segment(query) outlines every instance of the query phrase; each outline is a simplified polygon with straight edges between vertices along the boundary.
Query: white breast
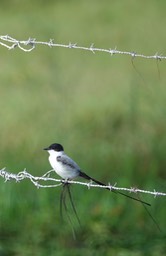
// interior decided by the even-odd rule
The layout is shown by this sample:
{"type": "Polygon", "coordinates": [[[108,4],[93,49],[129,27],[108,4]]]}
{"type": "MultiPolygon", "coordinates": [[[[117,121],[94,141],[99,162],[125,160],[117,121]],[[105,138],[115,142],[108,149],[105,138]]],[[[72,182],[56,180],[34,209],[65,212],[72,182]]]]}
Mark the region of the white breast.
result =
{"type": "Polygon", "coordinates": [[[70,158],[63,152],[58,152],[51,150],[49,150],[49,155],[50,153],[49,160],[49,161],[52,167],[58,175],[64,179],[73,179],[80,175],[79,174],[80,169],[78,165],[70,158]],[[65,164],[64,165],[63,161],[57,161],[57,157],[62,157],[59,159],[65,160],[65,164]]]}

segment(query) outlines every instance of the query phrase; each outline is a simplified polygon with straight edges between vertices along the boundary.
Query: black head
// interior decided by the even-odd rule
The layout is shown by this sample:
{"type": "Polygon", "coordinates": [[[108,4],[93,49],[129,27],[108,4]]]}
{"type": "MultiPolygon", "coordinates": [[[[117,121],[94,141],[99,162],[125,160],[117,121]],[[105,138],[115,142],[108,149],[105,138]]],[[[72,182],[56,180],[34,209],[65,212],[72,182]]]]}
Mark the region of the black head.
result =
{"type": "Polygon", "coordinates": [[[49,150],[53,150],[58,152],[63,151],[64,151],[64,150],[62,145],[57,143],[54,143],[49,146],[49,147],[43,149],[48,151],[49,150]]]}

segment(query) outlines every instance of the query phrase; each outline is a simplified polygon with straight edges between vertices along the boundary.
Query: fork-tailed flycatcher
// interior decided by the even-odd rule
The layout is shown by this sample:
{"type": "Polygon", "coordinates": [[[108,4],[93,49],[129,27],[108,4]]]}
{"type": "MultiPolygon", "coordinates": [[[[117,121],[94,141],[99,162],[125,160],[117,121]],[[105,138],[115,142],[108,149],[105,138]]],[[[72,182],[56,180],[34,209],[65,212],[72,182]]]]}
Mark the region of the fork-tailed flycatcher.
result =
{"type": "MultiPolygon", "coordinates": [[[[105,184],[89,176],[80,169],[80,168],[75,161],[73,161],[70,157],[65,154],[64,149],[62,145],[57,143],[54,143],[49,146],[49,147],[43,149],[46,150],[47,150],[49,154],[49,160],[50,164],[57,174],[63,179],[67,182],[67,180],[72,180],[76,178],[76,177],[80,177],[84,178],[88,180],[91,180],[100,185],[105,186],[107,186],[105,184]]],[[[106,187],[106,189],[112,191],[112,192],[120,194],[129,198],[135,200],[144,204],[150,206],[150,204],[141,200],[123,193],[114,189],[106,187]]]]}

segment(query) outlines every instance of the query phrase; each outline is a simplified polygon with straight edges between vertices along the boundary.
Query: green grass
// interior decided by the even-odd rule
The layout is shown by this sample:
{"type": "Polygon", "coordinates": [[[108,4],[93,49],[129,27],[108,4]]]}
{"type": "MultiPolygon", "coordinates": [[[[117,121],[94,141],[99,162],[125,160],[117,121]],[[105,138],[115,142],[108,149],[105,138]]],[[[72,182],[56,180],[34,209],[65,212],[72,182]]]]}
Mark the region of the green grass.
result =
{"type": "MultiPolygon", "coordinates": [[[[149,190],[165,191],[165,168],[166,164],[165,155],[166,141],[165,130],[166,124],[165,117],[166,113],[165,62],[159,62],[159,73],[155,60],[134,59],[135,70],[129,57],[117,55],[112,56],[102,53],[94,54],[73,49],[51,48],[40,46],[30,53],[25,53],[17,49],[10,51],[0,46],[0,114],[1,118],[0,127],[0,143],[1,168],[6,166],[9,171],[17,173],[25,168],[34,175],[41,175],[50,169],[48,161],[48,155],[41,149],[53,142],[59,142],[63,144],[67,153],[90,175],[104,182],[113,184],[117,182],[118,186],[129,187],[134,186],[149,190]]],[[[159,233],[142,206],[119,196],[97,189],[87,189],[80,186],[73,186],[72,190],[77,210],[81,220],[81,229],[74,220],[78,240],[73,240],[71,228],[67,220],[61,222],[59,214],[59,198],[61,189],[36,189],[33,184],[26,180],[19,183],[10,182],[6,183],[1,178],[0,191],[0,255],[101,255],[165,255],[165,199],[145,195],[141,197],[152,204],[150,211],[159,224],[164,233],[159,233]]],[[[165,54],[166,37],[164,32],[165,28],[165,1],[139,1],[138,3],[113,1],[76,1],[43,1],[32,5],[31,1],[26,3],[15,1],[9,4],[3,0],[0,12],[1,18],[0,29],[1,35],[8,34],[21,40],[31,37],[41,41],[47,41],[51,38],[60,43],[77,43],[83,46],[90,46],[93,42],[97,48],[115,48],[122,50],[138,52],[151,55],[157,52],[165,54]]]]}

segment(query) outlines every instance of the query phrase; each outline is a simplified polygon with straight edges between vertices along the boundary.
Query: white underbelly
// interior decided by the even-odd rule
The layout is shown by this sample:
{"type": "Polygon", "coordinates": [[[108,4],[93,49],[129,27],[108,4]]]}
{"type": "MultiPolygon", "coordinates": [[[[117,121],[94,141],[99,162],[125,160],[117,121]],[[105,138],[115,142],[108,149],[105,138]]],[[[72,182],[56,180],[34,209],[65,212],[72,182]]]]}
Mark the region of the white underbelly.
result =
{"type": "Polygon", "coordinates": [[[64,179],[73,179],[77,177],[78,175],[79,177],[79,170],[72,168],[69,166],[65,165],[60,162],[56,161],[50,157],[49,156],[49,160],[52,167],[59,176],[64,179]]]}

